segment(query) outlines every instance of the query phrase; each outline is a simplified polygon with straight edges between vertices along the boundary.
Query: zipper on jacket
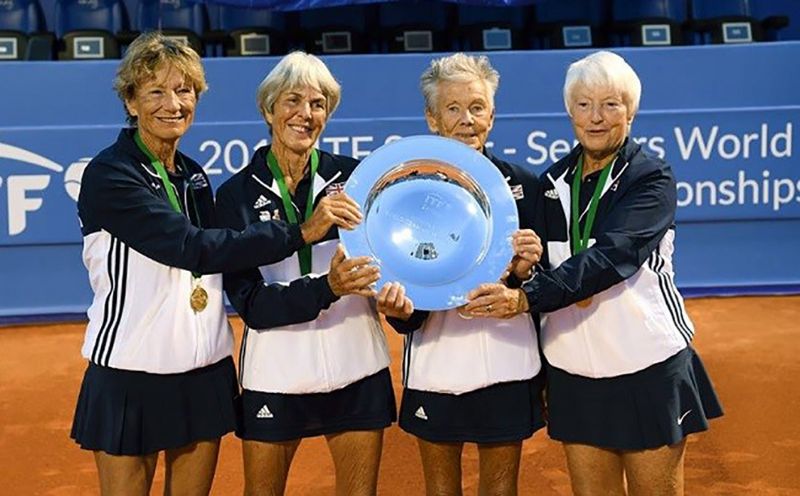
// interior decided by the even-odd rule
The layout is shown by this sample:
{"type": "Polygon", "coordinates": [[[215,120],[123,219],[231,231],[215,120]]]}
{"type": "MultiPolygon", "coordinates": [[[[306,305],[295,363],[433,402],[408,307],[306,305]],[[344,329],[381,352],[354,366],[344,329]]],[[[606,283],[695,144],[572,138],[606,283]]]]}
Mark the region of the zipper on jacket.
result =
{"type": "Polygon", "coordinates": [[[481,355],[483,359],[484,365],[484,380],[487,384],[491,379],[490,368],[488,346],[489,332],[480,332],[480,338],[479,342],[481,347],[481,355]]]}
{"type": "MultiPolygon", "coordinates": [[[[211,344],[202,312],[194,312],[195,333],[195,361],[194,366],[196,367],[206,363],[211,354],[211,344]]],[[[183,203],[186,217],[191,221],[191,217],[189,213],[189,186],[188,181],[184,181],[183,188],[183,203]]],[[[191,285],[195,282],[191,280],[191,285]]],[[[197,219],[198,223],[201,220],[197,219]]]]}
{"type": "Polygon", "coordinates": [[[331,383],[329,369],[329,360],[326,352],[325,339],[327,332],[315,327],[315,331],[318,333],[319,339],[320,348],[320,352],[322,356],[322,369],[324,376],[324,382],[327,391],[331,387],[331,383]]]}

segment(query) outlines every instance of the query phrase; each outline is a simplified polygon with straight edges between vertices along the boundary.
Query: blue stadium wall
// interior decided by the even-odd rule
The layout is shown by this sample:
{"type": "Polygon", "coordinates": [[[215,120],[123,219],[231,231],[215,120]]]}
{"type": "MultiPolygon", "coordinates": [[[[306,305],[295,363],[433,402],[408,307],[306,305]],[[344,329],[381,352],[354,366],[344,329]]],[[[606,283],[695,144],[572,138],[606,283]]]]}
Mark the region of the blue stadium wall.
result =
{"type": "MultiPolygon", "coordinates": [[[[638,72],[644,85],[641,106],[631,135],[652,153],[666,158],[678,177],[677,282],[689,294],[747,294],[765,292],[797,292],[800,286],[800,163],[794,138],[800,122],[800,41],[736,46],[707,46],[619,50],[638,72]]],[[[116,61],[0,63],[0,318],[84,313],[92,297],[81,257],[81,241],[75,203],[82,170],[89,158],[113,141],[124,122],[123,106],[111,89],[116,61]]],[[[422,114],[423,106],[417,79],[430,60],[430,55],[365,55],[332,57],[325,60],[343,86],[343,101],[321,138],[321,149],[362,158],[389,139],[428,132],[422,114]]],[[[491,137],[494,153],[540,173],[572,147],[573,135],[563,107],[561,91],[566,66],[587,52],[579,51],[491,53],[491,60],[501,74],[496,121],[491,137]]],[[[244,165],[268,135],[254,103],[255,88],[277,58],[211,59],[204,61],[211,90],[201,98],[196,121],[180,148],[203,164],[216,186],[244,165]]]]}

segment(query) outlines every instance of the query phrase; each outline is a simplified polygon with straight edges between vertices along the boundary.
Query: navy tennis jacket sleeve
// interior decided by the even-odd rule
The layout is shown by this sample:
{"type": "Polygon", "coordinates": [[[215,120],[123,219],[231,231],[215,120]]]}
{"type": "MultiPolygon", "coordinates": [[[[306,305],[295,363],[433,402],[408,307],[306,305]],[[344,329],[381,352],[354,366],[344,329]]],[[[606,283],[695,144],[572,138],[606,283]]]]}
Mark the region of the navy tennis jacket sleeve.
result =
{"type": "Polygon", "coordinates": [[[210,228],[202,229],[195,226],[183,214],[175,212],[167,201],[160,197],[130,165],[118,160],[97,157],[87,168],[83,176],[79,201],[79,212],[85,232],[103,229],[144,255],[162,264],[204,274],[218,273],[280,261],[295,252],[304,244],[299,227],[280,222],[271,222],[250,226],[242,230],[210,228]]]}
{"type": "Polygon", "coordinates": [[[655,249],[665,234],[674,224],[676,205],[676,184],[669,168],[664,164],[651,164],[632,164],[632,168],[640,165],[645,170],[637,173],[641,174],[610,208],[609,213],[598,219],[593,231],[596,243],[584,251],[565,260],[560,266],[537,272],[533,280],[524,286],[531,312],[548,312],[560,309],[605,290],[635,274],[655,249]]]}
{"type": "MultiPolygon", "coordinates": [[[[305,276],[286,283],[266,283],[257,267],[242,270],[225,272],[223,280],[225,290],[231,303],[248,327],[255,329],[268,329],[315,320],[321,311],[330,307],[339,298],[332,292],[326,276],[305,276]]],[[[239,230],[248,229],[260,223],[247,224],[246,204],[236,200],[224,184],[217,193],[217,215],[220,225],[239,230]]]]}

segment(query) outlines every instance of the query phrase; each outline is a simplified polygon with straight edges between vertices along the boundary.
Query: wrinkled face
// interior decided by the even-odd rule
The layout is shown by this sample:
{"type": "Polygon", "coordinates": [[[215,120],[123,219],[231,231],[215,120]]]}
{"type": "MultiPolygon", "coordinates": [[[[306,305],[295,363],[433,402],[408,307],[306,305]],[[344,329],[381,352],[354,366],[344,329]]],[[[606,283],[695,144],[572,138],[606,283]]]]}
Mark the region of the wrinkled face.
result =
{"type": "Polygon", "coordinates": [[[138,86],[135,91],[133,98],[126,100],[125,104],[129,113],[137,118],[137,124],[139,132],[146,141],[161,141],[172,142],[184,135],[192,123],[197,100],[197,96],[193,86],[181,72],[171,66],[167,65],[157,69],[153,78],[138,86]]]}
{"type": "Polygon", "coordinates": [[[629,126],[634,117],[631,110],[624,100],[621,91],[606,87],[588,87],[579,83],[573,90],[570,109],[572,123],[575,135],[587,154],[592,157],[600,160],[611,157],[621,146],[628,133],[629,126]]]}
{"type": "Polygon", "coordinates": [[[468,81],[447,81],[438,83],[437,93],[434,110],[426,110],[426,118],[429,128],[433,133],[458,140],[482,152],[493,124],[494,118],[494,111],[486,82],[478,80],[468,81]]]}
{"type": "Polygon", "coordinates": [[[313,147],[326,124],[328,116],[327,105],[327,100],[321,91],[314,87],[306,86],[283,91],[278,97],[275,102],[271,113],[266,113],[265,117],[272,130],[273,145],[283,146],[301,155],[313,147]]]}

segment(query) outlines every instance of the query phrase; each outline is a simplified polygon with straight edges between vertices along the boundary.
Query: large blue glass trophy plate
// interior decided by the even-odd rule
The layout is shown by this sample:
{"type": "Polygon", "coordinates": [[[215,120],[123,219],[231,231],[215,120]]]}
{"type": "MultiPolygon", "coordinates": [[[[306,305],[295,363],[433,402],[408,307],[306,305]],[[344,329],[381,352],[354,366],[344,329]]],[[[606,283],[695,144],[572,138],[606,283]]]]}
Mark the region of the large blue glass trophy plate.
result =
{"type": "Polygon", "coordinates": [[[380,267],[381,277],[377,284],[378,291],[386,282],[401,282],[418,310],[442,310],[465,305],[467,293],[482,283],[498,281],[512,257],[511,236],[519,224],[515,203],[505,177],[485,156],[458,141],[434,136],[411,136],[382,146],[363,160],[347,181],[345,190],[360,206],[364,215],[364,221],[353,231],[340,230],[340,237],[349,256],[371,256],[380,267]]]}

